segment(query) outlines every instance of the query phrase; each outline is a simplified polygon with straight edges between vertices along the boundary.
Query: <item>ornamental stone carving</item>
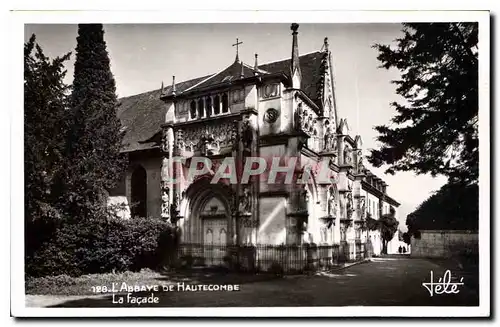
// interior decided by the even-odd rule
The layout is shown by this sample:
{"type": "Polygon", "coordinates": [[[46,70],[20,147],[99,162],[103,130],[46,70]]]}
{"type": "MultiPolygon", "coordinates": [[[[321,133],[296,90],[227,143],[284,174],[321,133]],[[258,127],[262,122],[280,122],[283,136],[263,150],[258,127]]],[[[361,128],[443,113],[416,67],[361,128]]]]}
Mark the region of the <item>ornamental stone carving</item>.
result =
{"type": "Polygon", "coordinates": [[[328,192],[327,212],[329,217],[336,217],[337,206],[336,195],[336,190],[334,186],[330,186],[328,192]]]}
{"type": "Polygon", "coordinates": [[[170,216],[170,205],[169,188],[166,181],[161,181],[160,187],[161,191],[161,217],[167,220],[170,216]]]}
{"type": "Polygon", "coordinates": [[[267,109],[264,115],[264,121],[267,123],[272,124],[276,122],[279,116],[279,112],[278,110],[273,108],[268,108],[270,109],[267,109]]]}
{"type": "Polygon", "coordinates": [[[360,200],[360,219],[362,219],[362,221],[365,217],[366,205],[366,201],[364,197],[361,197],[360,200]]]}
{"type": "Polygon", "coordinates": [[[357,170],[359,174],[364,173],[365,169],[363,162],[363,158],[361,150],[359,150],[358,155],[357,170]]]}
{"type": "Polygon", "coordinates": [[[250,187],[247,185],[243,185],[243,193],[240,199],[239,208],[239,210],[240,214],[245,215],[251,214],[252,209],[251,196],[250,187]]]}
{"type": "Polygon", "coordinates": [[[209,133],[201,137],[197,147],[201,154],[205,156],[218,154],[220,150],[220,144],[213,134],[209,133]]]}
{"type": "Polygon", "coordinates": [[[174,192],[174,196],[173,201],[171,204],[170,211],[171,217],[177,217],[179,211],[180,205],[180,200],[181,202],[180,196],[178,192],[174,192]]]}
{"type": "Polygon", "coordinates": [[[345,146],[344,149],[343,153],[344,157],[344,164],[348,164],[347,165],[352,163],[352,159],[351,156],[352,152],[350,148],[347,146],[345,146]]]}
{"type": "Polygon", "coordinates": [[[235,119],[232,123],[231,134],[231,140],[232,150],[234,151],[238,149],[239,145],[239,122],[236,120],[235,119]]]}
{"type": "Polygon", "coordinates": [[[297,106],[297,109],[295,113],[294,120],[295,130],[303,132],[312,137],[317,129],[317,115],[310,107],[303,103],[299,103],[297,106]]]}
{"type": "Polygon", "coordinates": [[[294,126],[296,131],[300,131],[302,130],[303,112],[302,103],[299,103],[296,110],[294,117],[294,126]]]}
{"type": "Polygon", "coordinates": [[[182,153],[185,149],[184,134],[182,129],[179,129],[176,134],[175,144],[174,151],[175,155],[181,155],[182,153]]]}
{"type": "Polygon", "coordinates": [[[200,151],[202,146],[206,146],[209,138],[214,138],[208,143],[209,147],[222,148],[232,146],[232,133],[233,127],[231,121],[226,121],[226,122],[208,125],[206,124],[198,124],[184,128],[184,139],[183,139],[186,149],[191,152],[200,151]],[[203,137],[205,138],[201,143],[203,137]]]}
{"type": "Polygon", "coordinates": [[[251,151],[251,147],[253,142],[253,129],[251,124],[250,119],[247,115],[243,120],[242,122],[241,133],[241,138],[244,150],[249,151],[251,151]]]}
{"type": "Polygon", "coordinates": [[[324,148],[323,150],[328,152],[332,152],[336,151],[337,145],[336,139],[336,135],[332,132],[331,128],[328,126],[324,135],[324,148]]]}
{"type": "Polygon", "coordinates": [[[347,192],[346,195],[346,215],[347,219],[351,219],[352,218],[352,214],[354,210],[353,205],[353,199],[352,192],[347,192]]]}
{"type": "Polygon", "coordinates": [[[165,128],[162,129],[162,134],[161,145],[160,145],[162,152],[167,153],[168,153],[169,147],[168,132],[169,131],[165,128]]]}

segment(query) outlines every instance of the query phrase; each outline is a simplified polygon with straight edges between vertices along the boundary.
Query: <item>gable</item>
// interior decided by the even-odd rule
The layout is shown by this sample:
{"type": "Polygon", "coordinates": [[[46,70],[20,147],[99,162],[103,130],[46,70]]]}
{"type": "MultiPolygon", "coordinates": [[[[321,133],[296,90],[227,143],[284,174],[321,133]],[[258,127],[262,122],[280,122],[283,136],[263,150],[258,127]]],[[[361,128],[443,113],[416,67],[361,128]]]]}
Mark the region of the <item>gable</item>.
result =
{"type": "MultiPolygon", "coordinates": [[[[123,126],[125,133],[123,144],[123,152],[130,152],[151,149],[159,146],[156,141],[150,140],[160,131],[165,119],[164,103],[160,98],[161,89],[155,90],[119,99],[118,116],[123,126]]],[[[320,75],[322,52],[318,51],[300,56],[300,61],[302,77],[301,88],[304,93],[315,103],[321,107],[321,102],[317,97],[320,79],[320,75]]],[[[176,92],[180,95],[183,91],[211,87],[209,86],[225,83],[224,79],[228,76],[233,76],[241,74],[241,64],[237,63],[233,64],[219,73],[209,75],[182,82],[176,84],[176,92]]],[[[271,73],[283,73],[289,76],[291,67],[290,58],[283,60],[259,65],[259,69],[271,73]]],[[[246,65],[244,67],[244,77],[253,76],[253,70],[246,65]]],[[[163,95],[172,95],[172,85],[164,87],[163,95]]]]}

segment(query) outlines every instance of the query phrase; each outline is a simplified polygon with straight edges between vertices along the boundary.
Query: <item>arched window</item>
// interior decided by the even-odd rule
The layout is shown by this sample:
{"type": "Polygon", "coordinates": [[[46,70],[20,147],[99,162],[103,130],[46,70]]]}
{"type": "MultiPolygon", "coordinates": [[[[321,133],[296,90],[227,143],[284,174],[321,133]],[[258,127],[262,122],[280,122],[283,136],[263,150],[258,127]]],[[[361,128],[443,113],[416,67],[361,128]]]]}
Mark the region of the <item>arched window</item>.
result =
{"type": "Polygon", "coordinates": [[[203,243],[211,245],[213,244],[213,233],[211,229],[207,229],[205,236],[205,240],[204,240],[205,242],[203,243]]]}
{"type": "Polygon", "coordinates": [[[195,119],[196,117],[196,103],[193,99],[193,101],[191,101],[190,106],[190,113],[191,119],[195,119]]]}
{"type": "Polygon", "coordinates": [[[225,245],[226,243],[226,238],[227,234],[225,229],[223,227],[220,231],[219,242],[219,244],[221,244],[225,245]]]}
{"type": "Polygon", "coordinates": [[[212,100],[210,96],[206,98],[206,107],[207,117],[210,117],[212,114],[212,100]]]}
{"type": "Polygon", "coordinates": [[[228,96],[225,92],[225,94],[223,94],[222,99],[222,111],[223,113],[227,113],[229,109],[228,104],[228,96]]]}
{"type": "Polygon", "coordinates": [[[214,98],[213,108],[214,110],[214,114],[216,115],[220,114],[220,98],[217,94],[214,98]]]}
{"type": "Polygon", "coordinates": [[[204,103],[203,99],[200,99],[198,102],[198,117],[201,118],[205,116],[204,107],[204,103]]]}
{"type": "Polygon", "coordinates": [[[146,170],[142,166],[138,166],[133,172],[131,178],[131,209],[132,217],[147,217],[147,177],[146,170]]]}

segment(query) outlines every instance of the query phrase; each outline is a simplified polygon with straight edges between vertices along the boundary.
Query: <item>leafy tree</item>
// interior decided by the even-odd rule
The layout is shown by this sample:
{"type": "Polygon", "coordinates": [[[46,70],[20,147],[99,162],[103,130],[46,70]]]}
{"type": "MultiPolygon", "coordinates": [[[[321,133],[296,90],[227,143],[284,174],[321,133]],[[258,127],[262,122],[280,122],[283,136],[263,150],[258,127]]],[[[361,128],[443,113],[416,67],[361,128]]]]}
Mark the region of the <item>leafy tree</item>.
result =
{"type": "Polygon", "coordinates": [[[67,152],[70,159],[67,161],[64,194],[67,200],[67,209],[73,217],[93,217],[105,207],[108,191],[114,188],[121,177],[125,167],[126,159],[120,152],[123,135],[120,122],[117,116],[117,100],[115,82],[110,69],[110,62],[104,39],[104,32],[102,24],[80,24],[78,30],[73,87],[71,98],[71,128],[68,133],[67,152]]]}
{"type": "Polygon", "coordinates": [[[373,218],[368,213],[366,221],[366,228],[371,231],[379,230],[382,239],[383,247],[381,252],[387,254],[387,243],[392,240],[395,234],[398,230],[399,223],[395,217],[395,210],[392,206],[389,213],[381,216],[378,220],[373,218]]]}
{"type": "Polygon", "coordinates": [[[382,215],[378,221],[378,223],[383,243],[382,253],[387,253],[387,245],[389,241],[391,241],[398,229],[399,223],[395,217],[395,210],[391,206],[390,213],[382,215]]]}
{"type": "Polygon", "coordinates": [[[64,161],[65,136],[69,87],[63,82],[66,72],[64,68],[64,62],[69,59],[70,53],[51,60],[45,56],[42,49],[37,43],[34,33],[24,47],[24,131],[25,213],[27,222],[32,222],[40,218],[51,218],[58,217],[57,203],[58,186],[56,182],[61,171],[61,166],[64,161]]]}
{"type": "Polygon", "coordinates": [[[406,232],[402,234],[403,241],[407,244],[410,245],[411,243],[411,235],[407,232],[406,232]]]}
{"type": "Polygon", "coordinates": [[[366,222],[366,228],[371,231],[378,230],[379,228],[378,220],[377,220],[373,218],[372,217],[370,213],[367,213],[366,222]]]}
{"type": "Polygon", "coordinates": [[[443,186],[436,192],[427,199],[413,212],[407,216],[406,223],[410,234],[416,236],[418,231],[427,229],[464,230],[478,230],[478,215],[479,211],[478,206],[479,190],[477,184],[465,185],[458,183],[448,183],[443,186]]]}
{"type": "Polygon", "coordinates": [[[395,68],[401,72],[401,79],[393,81],[397,86],[396,92],[405,99],[400,103],[395,102],[391,104],[397,111],[391,125],[374,127],[379,134],[377,140],[383,145],[377,150],[372,150],[368,159],[374,166],[379,167],[386,163],[389,167],[386,172],[393,174],[397,171],[414,171],[420,174],[429,173],[434,176],[440,174],[447,176],[453,181],[458,180],[473,184],[478,179],[478,48],[478,23],[408,23],[403,25],[403,36],[395,40],[396,46],[377,44],[373,47],[379,51],[378,59],[386,69],[395,68]]]}

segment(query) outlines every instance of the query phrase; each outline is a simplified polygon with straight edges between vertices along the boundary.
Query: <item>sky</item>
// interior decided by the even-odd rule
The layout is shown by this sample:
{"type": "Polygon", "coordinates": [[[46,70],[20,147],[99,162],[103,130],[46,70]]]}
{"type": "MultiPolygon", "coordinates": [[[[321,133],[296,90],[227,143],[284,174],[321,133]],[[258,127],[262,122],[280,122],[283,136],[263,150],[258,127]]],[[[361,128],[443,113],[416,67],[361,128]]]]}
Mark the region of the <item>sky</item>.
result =
{"type": "MultiPolygon", "coordinates": [[[[258,53],[259,64],[289,58],[291,54],[292,38],[289,24],[260,24],[132,24],[104,25],[106,41],[119,98],[160,88],[162,81],[169,86],[174,74],[178,82],[218,72],[234,62],[236,37],[243,43],[239,48],[239,59],[253,66],[254,54],[258,53]]],[[[401,25],[394,23],[369,23],[359,24],[351,23],[346,24],[300,24],[298,37],[299,53],[303,54],[320,50],[323,44],[324,37],[328,37],[333,63],[338,114],[340,118],[346,118],[352,135],[361,134],[365,156],[369,149],[378,147],[376,140],[377,132],[372,128],[377,125],[388,124],[396,113],[389,103],[403,100],[395,92],[395,86],[390,81],[400,78],[398,71],[378,68],[377,50],[372,47],[377,43],[390,44],[401,35],[401,25]]],[[[416,175],[411,172],[399,172],[394,175],[384,174],[384,168],[368,167],[377,175],[386,181],[388,194],[399,202],[398,215],[401,230],[406,231],[405,218],[422,202],[447,181],[444,177],[433,178],[427,175],[416,175]]],[[[53,24],[25,25],[25,42],[34,33],[45,54],[51,58],[72,52],[71,60],[67,62],[66,82],[71,83],[73,76],[74,52],[76,45],[77,25],[53,24]]]]}

